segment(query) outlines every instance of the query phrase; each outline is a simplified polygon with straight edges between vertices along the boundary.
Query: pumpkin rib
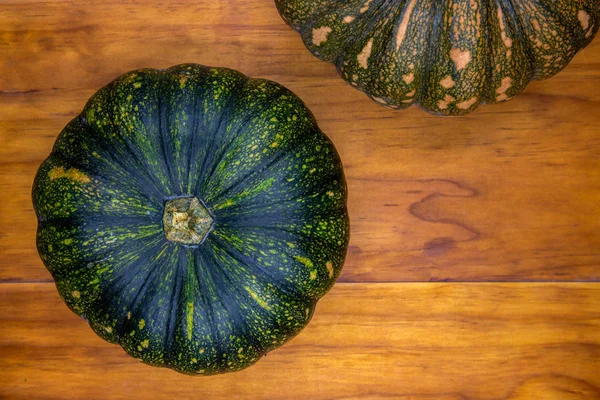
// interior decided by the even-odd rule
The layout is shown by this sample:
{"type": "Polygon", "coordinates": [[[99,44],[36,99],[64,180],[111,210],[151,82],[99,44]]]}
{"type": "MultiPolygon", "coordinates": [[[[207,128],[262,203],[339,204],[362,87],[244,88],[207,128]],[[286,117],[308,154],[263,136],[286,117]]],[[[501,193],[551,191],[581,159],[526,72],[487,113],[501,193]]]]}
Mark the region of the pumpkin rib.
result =
{"type": "MultiPolygon", "coordinates": [[[[242,145],[234,139],[224,146],[224,150],[219,153],[216,157],[216,161],[213,162],[205,184],[202,190],[206,190],[210,188],[209,183],[215,181],[214,176],[219,166],[224,160],[225,155],[231,154],[235,154],[235,151],[242,145]]],[[[251,127],[251,119],[244,119],[237,128],[237,131],[242,131],[248,129],[252,130],[257,128],[251,127]]],[[[265,99],[265,101],[276,102],[283,96],[289,96],[290,92],[284,91],[276,96],[274,95],[265,99]]],[[[207,203],[214,203],[219,193],[214,191],[209,197],[201,193],[201,194],[207,203]]],[[[269,165],[267,159],[267,163],[262,165],[254,165],[253,172],[255,172],[266,165],[269,165]]],[[[286,89],[279,86],[275,86],[279,92],[286,89]]],[[[235,138],[237,134],[235,129],[232,129],[232,134],[235,138]]],[[[314,121],[314,117],[311,114],[307,116],[314,121]]],[[[238,182],[238,186],[242,185],[243,182],[238,182]]],[[[303,103],[301,103],[300,107],[305,107],[303,103]]],[[[291,149],[284,149],[290,153],[291,149]]],[[[251,176],[255,176],[259,174],[251,174],[251,176]]],[[[259,80],[257,84],[262,83],[259,80]]]]}
{"type": "MultiPolygon", "coordinates": [[[[167,129],[166,112],[164,103],[162,100],[162,96],[156,94],[157,114],[157,125],[158,135],[160,138],[161,152],[166,169],[166,173],[172,186],[170,192],[175,192],[177,191],[173,188],[181,185],[177,185],[178,181],[173,171],[172,160],[172,154],[170,150],[170,147],[166,142],[168,134],[167,129]]],[[[166,94],[170,92],[167,90],[163,89],[166,94]]]]}
{"type": "MultiPolygon", "coordinates": [[[[241,91],[248,86],[249,81],[242,79],[241,74],[235,73],[239,75],[239,79],[231,90],[230,96],[223,108],[217,125],[211,138],[211,143],[204,158],[203,162],[196,181],[196,185],[192,189],[192,193],[198,193],[199,196],[204,197],[204,194],[202,188],[209,182],[213,172],[218,162],[213,162],[214,167],[211,169],[211,173],[206,177],[204,172],[208,169],[207,163],[210,156],[214,156],[214,148],[217,137],[223,130],[223,125],[225,122],[225,115],[229,113],[241,91]],[[199,185],[201,181],[203,185],[199,185]]],[[[232,135],[232,140],[228,145],[224,146],[221,155],[216,157],[217,159],[225,154],[230,150],[229,146],[235,141],[235,135],[232,135]]],[[[227,71],[232,73],[235,71],[227,71]]]]}
{"type": "MultiPolygon", "coordinates": [[[[141,178],[142,182],[138,186],[146,190],[150,187],[154,188],[156,198],[160,198],[168,189],[163,186],[161,181],[158,177],[151,174],[152,169],[146,162],[142,162],[139,155],[134,153],[125,139],[120,139],[118,144],[122,146],[127,153],[128,157],[117,157],[116,152],[107,148],[106,149],[101,140],[95,136],[100,134],[99,130],[86,122],[81,128],[89,132],[88,139],[95,148],[102,152],[101,157],[110,159],[109,165],[113,164],[118,169],[126,171],[134,171],[130,174],[135,178],[141,178]],[[132,165],[128,165],[131,161],[132,165]]],[[[118,132],[123,135],[122,130],[118,132]]],[[[88,110],[84,109],[84,113],[88,110]]]]}
{"type": "MultiPolygon", "coordinates": [[[[203,259],[205,260],[207,256],[213,260],[206,265],[212,265],[220,270],[211,269],[207,269],[211,275],[211,281],[214,285],[216,301],[211,301],[213,311],[215,302],[220,304],[226,315],[227,316],[221,318],[228,320],[232,326],[238,327],[240,318],[235,306],[228,305],[226,298],[221,291],[226,287],[237,289],[228,275],[222,269],[213,252],[214,247],[212,246],[208,248],[200,250],[203,259]],[[223,281],[223,280],[229,281],[227,285],[223,281]],[[235,318],[237,313],[238,319],[235,318]]],[[[226,349],[221,346],[216,346],[217,364],[217,372],[222,372],[226,370],[226,365],[221,364],[226,361],[223,355],[227,353],[226,349]]],[[[246,331],[246,335],[245,339],[252,338],[246,331]]],[[[218,340],[218,342],[226,342],[223,340],[218,340]]],[[[217,337],[221,336],[217,331],[217,337]]],[[[217,313],[216,315],[221,315],[217,313]]]]}
{"type": "MultiPolygon", "coordinates": [[[[130,190],[130,187],[126,185],[119,185],[119,179],[108,178],[109,174],[101,174],[93,169],[94,163],[100,162],[94,157],[77,159],[72,156],[80,154],[74,150],[84,151],[84,147],[80,147],[83,142],[90,142],[86,144],[93,146],[97,149],[101,148],[95,137],[95,132],[84,122],[84,118],[80,115],[70,122],[68,126],[63,132],[63,136],[67,131],[68,127],[73,125],[77,125],[77,129],[84,133],[73,137],[69,137],[59,138],[48,159],[62,165],[63,169],[67,171],[72,168],[82,171],[93,181],[99,179],[113,179],[116,184],[115,188],[121,187],[130,190]],[[58,146],[58,143],[66,141],[64,139],[69,139],[70,151],[58,146]]],[[[138,186],[146,188],[153,187],[157,189],[154,194],[137,192],[149,201],[156,202],[156,195],[163,195],[152,177],[143,173],[146,168],[142,168],[140,163],[137,169],[124,163],[128,160],[115,157],[113,153],[109,151],[104,152],[99,150],[101,154],[102,158],[110,158],[110,162],[105,164],[112,168],[111,172],[127,169],[135,171],[135,173],[129,175],[134,178],[138,186]]]]}
{"type": "MultiPolygon", "coordinates": [[[[236,181],[232,182],[229,186],[215,193],[211,197],[212,201],[216,201],[230,192],[234,188],[244,184],[249,179],[253,177],[259,176],[265,172],[276,167],[281,162],[286,160],[286,157],[290,157],[290,153],[298,148],[299,145],[303,143],[303,140],[308,140],[309,136],[296,136],[290,141],[286,142],[286,147],[284,148],[278,147],[279,152],[276,156],[265,159],[263,162],[257,165],[236,181]]],[[[223,161],[223,157],[234,149],[230,147],[232,143],[226,147],[226,149],[214,164],[208,179],[210,181],[216,169],[223,161]]],[[[282,96],[289,96],[289,93],[283,93],[276,97],[271,97],[270,101],[275,102],[279,101],[282,96]]]]}
{"type": "MultiPolygon", "coordinates": [[[[576,24],[568,26],[566,23],[561,25],[568,29],[571,40],[570,41],[570,46],[574,49],[564,57],[562,61],[553,73],[543,79],[549,78],[562,70],[573,58],[577,53],[577,43],[581,41],[581,38],[578,38],[578,31],[584,32],[581,26],[576,24]]],[[[561,13],[559,10],[560,5],[558,4],[551,5],[542,0],[540,4],[544,7],[554,16],[556,20],[567,20],[568,16],[561,13]]],[[[582,3],[580,10],[585,12],[588,6],[584,3],[582,3]]]]}
{"type": "MultiPolygon", "coordinates": [[[[236,136],[233,134],[231,139],[214,158],[212,162],[212,166],[209,168],[207,168],[206,162],[203,167],[203,171],[210,171],[207,176],[204,174],[200,175],[198,182],[199,184],[202,180],[204,182],[201,187],[199,195],[204,198],[204,191],[206,187],[211,180],[219,164],[227,154],[233,150],[236,143],[236,136]]],[[[211,143],[211,150],[214,146],[214,140],[211,143]]]]}
{"type": "MultiPolygon", "coordinates": [[[[142,267],[143,260],[146,258],[152,259],[151,254],[155,255],[161,253],[168,245],[162,240],[157,240],[156,244],[143,253],[139,260],[127,265],[121,267],[122,272],[134,270],[137,271],[129,277],[117,276],[116,281],[106,286],[106,297],[109,301],[123,293],[128,289],[135,279],[139,278],[140,273],[144,271],[142,267]],[[120,279],[126,279],[130,278],[124,283],[119,282],[120,279]]],[[[135,295],[132,300],[126,308],[134,314],[148,290],[148,284],[153,281],[153,275],[160,271],[155,267],[157,260],[154,256],[154,261],[148,266],[147,271],[140,283],[135,295]]],[[[126,319],[126,314],[121,314],[121,320],[126,319]]]]}
{"type": "MultiPolygon", "coordinates": [[[[241,336],[246,340],[251,343],[251,345],[260,351],[267,351],[271,350],[268,346],[264,346],[252,333],[251,326],[235,305],[230,304],[226,301],[227,297],[222,295],[219,297],[228,313],[229,318],[231,323],[237,327],[242,327],[242,332],[241,336]]],[[[240,298],[245,298],[247,302],[251,302],[255,300],[245,291],[242,291],[237,284],[237,280],[232,279],[230,272],[224,270],[223,265],[217,261],[215,256],[213,263],[219,270],[220,274],[216,274],[216,276],[221,277],[228,282],[228,284],[218,285],[216,287],[225,288],[231,288],[233,292],[238,294],[240,298]]],[[[241,265],[247,264],[238,258],[232,255],[230,251],[221,245],[220,248],[233,258],[237,260],[241,265]]],[[[267,313],[262,307],[261,312],[273,317],[275,314],[271,312],[267,313]]],[[[219,248],[219,246],[211,247],[211,251],[214,249],[219,248]]],[[[210,256],[214,258],[214,254],[210,256]]]]}
{"type": "MultiPolygon", "coordinates": [[[[549,66],[550,60],[547,65],[541,61],[541,58],[546,57],[541,51],[537,50],[544,43],[537,37],[532,37],[526,30],[524,19],[526,15],[530,20],[533,19],[538,24],[533,29],[529,29],[530,33],[536,30],[541,33],[547,31],[542,28],[537,28],[544,23],[539,20],[546,20],[552,17],[551,9],[543,6],[543,3],[537,2],[537,8],[534,10],[539,12],[532,16],[523,12],[517,11],[517,7],[513,5],[515,9],[515,15],[518,20],[524,34],[522,36],[525,40],[529,49],[529,53],[532,58],[532,62],[535,67],[534,70],[533,80],[539,80],[546,79],[552,76],[566,65],[562,63],[544,73],[544,69],[549,66]],[[542,11],[546,11],[544,14],[542,11]]],[[[557,21],[551,21],[556,30],[562,30],[560,36],[554,39],[552,43],[558,45],[564,41],[569,42],[568,40],[563,40],[563,35],[568,35],[569,33],[565,26],[557,21]]],[[[564,46],[559,50],[557,47],[557,53],[560,53],[563,60],[567,62],[571,60],[575,53],[564,46]]],[[[546,42],[542,46],[549,46],[546,42]]],[[[524,8],[524,5],[519,6],[524,8]]]]}
{"type": "MultiPolygon", "coordinates": [[[[488,53],[487,51],[487,63],[491,66],[496,65],[495,59],[498,55],[497,53],[494,39],[497,39],[498,35],[502,35],[502,32],[495,34],[495,26],[503,26],[505,31],[504,34],[509,41],[511,39],[506,33],[507,28],[504,20],[500,21],[506,14],[506,12],[502,10],[502,4],[501,0],[489,0],[487,10],[486,19],[487,23],[486,30],[488,53]],[[496,13],[490,11],[493,6],[495,10],[500,9],[501,16],[496,10],[496,13]],[[498,20],[497,24],[491,23],[498,20]]],[[[495,102],[496,97],[494,94],[496,90],[494,78],[494,69],[490,68],[486,69],[485,88],[482,103],[491,104],[495,102]]]]}
{"type": "MultiPolygon", "coordinates": [[[[228,187],[216,192],[210,199],[211,202],[218,203],[219,199],[231,193],[234,188],[242,186],[249,180],[252,178],[259,178],[270,170],[275,169],[284,162],[292,162],[291,152],[300,150],[300,145],[308,145],[307,142],[312,139],[307,136],[302,137],[298,136],[297,137],[288,142],[286,147],[280,151],[277,155],[256,166],[253,170],[242,176],[239,180],[232,183],[228,187]]],[[[277,199],[271,199],[269,203],[270,205],[277,204],[277,199]]],[[[322,175],[323,182],[324,180],[329,179],[329,175],[322,175]]],[[[252,210],[252,207],[246,207],[246,210],[252,210]]],[[[262,179],[263,183],[266,179],[262,179]]]]}
{"type": "Polygon", "coordinates": [[[199,128],[198,123],[198,96],[193,96],[192,111],[192,121],[190,129],[190,142],[187,160],[186,164],[187,166],[187,193],[195,193],[195,190],[192,190],[191,181],[192,183],[193,158],[197,151],[196,149],[197,143],[197,135],[194,134],[194,132],[198,132],[199,128]]]}
{"type": "Polygon", "coordinates": [[[249,172],[242,176],[239,180],[232,183],[227,187],[216,193],[212,198],[214,202],[217,202],[228,194],[236,187],[244,184],[250,179],[254,177],[259,176],[270,168],[275,168],[277,164],[285,160],[285,158],[289,156],[289,153],[280,152],[277,156],[271,159],[265,161],[263,165],[249,172]]]}
{"type": "MultiPolygon", "coordinates": [[[[395,17],[391,18],[388,15],[386,19],[393,22],[387,22],[377,31],[382,33],[377,36],[377,40],[374,41],[369,69],[377,71],[384,67],[386,60],[395,52],[389,52],[389,48],[392,44],[394,37],[392,33],[395,29],[393,21],[400,18],[404,11],[408,2],[406,0],[403,5],[396,10],[390,10],[387,12],[395,17]],[[372,56],[376,56],[374,60],[372,56]],[[386,30],[388,33],[386,36],[386,30]]],[[[369,74],[364,84],[359,85],[360,89],[374,94],[372,97],[383,98],[390,97],[385,94],[385,85],[380,81],[380,77],[375,74],[369,74]]],[[[394,83],[387,83],[390,85],[394,84],[398,85],[402,84],[402,76],[399,74],[391,74],[390,80],[394,83]]],[[[384,105],[391,106],[389,103],[384,105]]],[[[372,12],[379,11],[377,9],[372,12]]]]}
{"type": "Polygon", "coordinates": [[[163,357],[165,366],[173,368],[174,362],[174,354],[172,351],[173,345],[175,338],[175,333],[178,326],[178,320],[177,322],[178,313],[184,311],[177,306],[181,304],[180,300],[183,294],[182,285],[183,287],[182,267],[181,262],[184,252],[177,251],[177,266],[174,268],[175,272],[174,284],[171,296],[170,306],[167,307],[168,311],[167,325],[165,327],[165,331],[162,336],[163,342],[163,357]]]}
{"type": "Polygon", "coordinates": [[[534,67],[525,45],[517,38],[521,35],[519,25],[514,17],[514,10],[508,0],[494,0],[497,2],[496,13],[491,12],[491,16],[497,23],[490,24],[490,28],[496,28],[495,36],[496,42],[495,52],[491,51],[490,65],[497,67],[489,69],[491,76],[488,85],[488,99],[485,103],[492,104],[507,101],[522,91],[532,79],[534,67]]]}
{"type": "MultiPolygon", "coordinates": [[[[439,37],[438,33],[440,29],[440,23],[443,18],[443,10],[435,0],[432,7],[430,32],[427,36],[434,38],[425,45],[424,52],[420,56],[422,62],[421,67],[422,68],[420,84],[416,85],[419,89],[417,91],[418,96],[415,94],[415,102],[422,107],[429,99],[429,93],[430,87],[429,83],[432,72],[432,64],[439,58],[440,52],[439,43],[439,37]],[[436,37],[438,41],[436,42],[436,37]]],[[[436,110],[435,113],[440,114],[441,112],[436,110]]],[[[430,100],[435,103],[435,98],[430,100]]]]}
{"type": "MultiPolygon", "coordinates": [[[[494,28],[490,22],[493,14],[490,10],[492,6],[488,5],[485,9],[485,20],[488,23],[484,24],[487,47],[487,52],[485,58],[489,66],[494,65],[494,38],[492,30],[494,28]]],[[[489,68],[485,70],[484,89],[482,92],[482,103],[487,104],[492,103],[495,98],[493,94],[496,91],[493,87],[493,69],[489,68]]],[[[496,7],[496,8],[501,7],[497,0],[491,0],[496,7]]]]}
{"type": "MultiPolygon", "coordinates": [[[[532,81],[537,78],[537,68],[535,57],[535,53],[532,47],[532,43],[528,40],[522,40],[531,68],[530,72],[532,81]]],[[[527,36],[526,30],[522,19],[518,17],[516,9],[513,0],[506,0],[510,3],[511,11],[510,15],[511,15],[519,33],[519,37],[523,38],[527,36]]]]}
{"type": "MultiPolygon", "coordinates": [[[[116,275],[114,280],[106,286],[104,296],[93,303],[90,304],[80,312],[74,311],[83,316],[100,336],[114,343],[121,343],[119,338],[116,333],[118,328],[122,329],[121,322],[126,318],[126,314],[122,314],[120,318],[116,321],[114,329],[111,328],[111,332],[107,332],[108,326],[107,321],[102,321],[102,315],[93,312],[98,307],[116,310],[121,309],[122,305],[113,303],[116,299],[120,299],[119,295],[125,293],[135,280],[140,278],[140,273],[145,270],[141,267],[142,261],[136,261],[131,264],[122,267],[121,272],[135,268],[137,272],[129,277],[121,275],[116,275]]],[[[131,302],[127,307],[131,312],[135,312],[142,298],[148,289],[148,285],[152,280],[152,275],[156,273],[157,269],[149,267],[146,274],[140,283],[139,288],[131,302]]],[[[166,246],[162,240],[157,240],[155,245],[142,252],[140,259],[144,260],[144,255],[149,255],[158,252],[157,248],[166,246]]],[[[59,291],[64,300],[68,302],[71,293],[59,291]]],[[[64,280],[55,278],[58,284],[64,282],[64,280]]],[[[82,291],[82,296],[86,296],[86,291],[82,291]]],[[[86,264],[98,262],[95,260],[86,264]]],[[[107,260],[112,260],[112,257],[107,260]]]]}
{"type": "MultiPolygon", "coordinates": [[[[111,122],[108,129],[115,129],[120,134],[115,136],[129,157],[125,157],[120,163],[130,160],[137,165],[141,174],[148,174],[148,178],[159,188],[161,193],[173,192],[173,187],[169,185],[166,175],[163,180],[158,176],[151,174],[152,166],[148,161],[149,155],[144,153],[143,150],[138,151],[130,144],[129,136],[125,131],[125,127],[121,124],[117,124],[111,122]]],[[[106,89],[99,92],[98,97],[101,95],[106,96],[106,101],[110,103],[114,103],[118,102],[117,92],[123,89],[127,80],[128,76],[124,77],[116,80],[109,84],[106,89]]],[[[93,132],[97,135],[104,135],[104,132],[97,126],[90,125],[88,121],[88,115],[92,109],[88,104],[83,111],[86,115],[86,124],[91,127],[93,132]]],[[[157,134],[151,134],[155,129],[148,129],[144,124],[136,127],[137,129],[144,128],[144,137],[156,141],[160,139],[153,136],[157,134]]],[[[145,69],[140,71],[136,76],[147,80],[152,77],[151,70],[145,69]]],[[[100,138],[96,138],[93,134],[91,138],[97,145],[102,146],[100,138]]],[[[112,111],[109,115],[115,120],[116,115],[112,111]]],[[[123,168],[131,172],[132,168],[123,168]]],[[[107,153],[112,153],[108,150],[107,153]]],[[[142,80],[142,87],[144,86],[142,80]]]]}
{"type": "Polygon", "coordinates": [[[292,297],[298,298],[305,301],[314,301],[317,299],[307,295],[284,282],[282,282],[280,277],[276,277],[274,274],[270,273],[266,267],[257,263],[250,263],[251,259],[250,257],[244,255],[235,249],[227,249],[221,242],[220,244],[221,249],[241,264],[247,265],[251,268],[255,269],[273,280],[277,286],[278,289],[285,295],[292,297]]]}
{"type": "MultiPolygon", "coordinates": [[[[165,189],[161,184],[159,178],[147,172],[150,168],[142,164],[137,156],[135,156],[130,153],[130,157],[116,157],[115,154],[102,147],[97,139],[92,134],[89,138],[91,143],[98,149],[103,149],[102,158],[108,158],[107,166],[114,166],[113,171],[109,171],[105,174],[99,174],[95,171],[85,171],[94,177],[112,180],[109,173],[120,170],[133,171],[129,174],[133,177],[139,188],[143,188],[143,191],[138,191],[150,201],[158,205],[162,206],[161,202],[157,199],[164,197],[165,189]],[[134,165],[128,165],[128,161],[132,161],[134,165]]],[[[116,179],[116,184],[120,181],[116,179]]]]}
{"type": "MultiPolygon", "coordinates": [[[[215,309],[213,302],[208,298],[210,285],[207,286],[207,282],[206,278],[200,280],[200,276],[210,277],[210,283],[214,283],[212,276],[205,265],[207,265],[201,248],[197,248],[193,250],[192,255],[194,259],[194,271],[197,278],[198,288],[199,288],[201,297],[207,309],[207,315],[209,322],[207,326],[211,333],[210,338],[212,339],[210,342],[215,353],[215,354],[220,355],[224,353],[223,345],[224,341],[220,336],[217,327],[215,309]],[[201,271],[205,271],[205,274],[201,275],[201,271]]],[[[205,369],[210,374],[215,373],[206,364],[205,369]]]]}
{"type": "MultiPolygon", "coordinates": [[[[157,198],[156,194],[147,192],[140,191],[124,182],[116,178],[112,178],[108,173],[100,173],[96,171],[90,171],[90,168],[70,160],[62,152],[53,152],[51,158],[54,162],[58,162],[63,167],[57,167],[62,169],[67,173],[74,168],[84,173],[91,180],[92,184],[98,181],[102,181],[104,186],[109,183],[110,194],[101,192],[97,189],[93,189],[96,196],[111,196],[115,198],[120,194],[124,196],[134,196],[139,200],[152,204],[155,208],[161,208],[162,204],[157,198]]],[[[44,219],[51,219],[51,216],[44,215],[40,215],[39,218],[44,219]]],[[[71,215],[78,215],[78,213],[84,211],[77,209],[71,215]]],[[[129,214],[122,216],[126,218],[129,214]]],[[[143,183],[149,183],[144,180],[143,183]]],[[[127,212],[132,211],[129,208],[127,212]]],[[[108,212],[104,209],[104,213],[108,212]]],[[[105,191],[108,188],[104,187],[105,191]]]]}
{"type": "MultiPolygon", "coordinates": [[[[143,361],[152,365],[163,364],[167,362],[165,358],[166,350],[165,346],[168,340],[168,318],[162,317],[163,321],[158,320],[158,314],[152,315],[153,320],[148,322],[149,327],[141,327],[140,321],[146,321],[146,317],[140,309],[144,304],[157,304],[156,297],[160,294],[152,291],[153,288],[159,286],[158,282],[162,283],[169,282],[168,275],[164,273],[164,268],[153,267],[149,272],[137,290],[135,296],[126,308],[127,312],[121,311],[117,324],[114,328],[128,332],[118,338],[118,342],[128,354],[136,358],[141,357],[143,361]],[[137,348],[142,339],[147,340],[151,349],[150,353],[143,352],[137,348]],[[151,326],[162,328],[162,334],[156,332],[146,333],[151,326]]],[[[155,265],[164,257],[165,251],[161,251],[155,258],[155,265]]],[[[172,255],[166,265],[173,267],[172,255]]],[[[172,308],[172,301],[170,307],[165,307],[170,315],[172,308]]],[[[169,247],[169,243],[163,243],[164,250],[169,247]]],[[[177,284],[177,280],[173,278],[172,283],[177,284]]],[[[120,290],[124,291],[130,284],[129,284],[120,290]]],[[[175,249],[175,254],[179,254],[179,250],[175,249]]],[[[179,268],[172,268],[176,273],[179,268]]],[[[174,286],[171,298],[176,289],[174,286]]]]}
{"type": "MultiPolygon", "coordinates": [[[[521,43],[523,43],[526,54],[529,61],[530,69],[529,73],[531,80],[535,80],[537,77],[537,69],[535,57],[531,42],[528,40],[522,40],[521,43]]],[[[527,36],[527,34],[522,20],[518,18],[515,6],[512,0],[507,0],[510,6],[510,14],[515,27],[518,32],[519,37],[523,37],[527,36]]]]}

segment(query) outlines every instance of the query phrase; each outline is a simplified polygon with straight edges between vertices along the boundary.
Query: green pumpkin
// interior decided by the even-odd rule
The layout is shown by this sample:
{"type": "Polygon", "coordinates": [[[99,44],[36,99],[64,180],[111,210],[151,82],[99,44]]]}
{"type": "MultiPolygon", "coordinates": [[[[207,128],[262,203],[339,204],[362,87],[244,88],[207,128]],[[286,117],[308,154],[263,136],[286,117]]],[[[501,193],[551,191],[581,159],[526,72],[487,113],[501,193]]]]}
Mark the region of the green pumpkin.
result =
{"type": "Polygon", "coordinates": [[[318,301],[333,285],[342,268],[349,239],[346,185],[339,156],[302,101],[287,89],[271,81],[249,78],[233,70],[186,64],[164,70],[144,69],[127,73],[100,90],[60,134],[49,157],[42,164],[34,181],[33,202],[39,220],[37,245],[40,256],[54,278],[60,295],[71,309],[89,322],[94,331],[107,341],[120,344],[130,355],[152,365],[168,367],[184,373],[206,375],[238,370],[250,366],[269,351],[285,343],[307,325],[318,301]]]}
{"type": "Polygon", "coordinates": [[[577,52],[589,44],[600,27],[600,0],[451,0],[447,1],[431,0],[274,0],[284,20],[299,32],[307,48],[321,59],[335,64],[343,79],[364,92],[375,101],[390,108],[403,109],[415,104],[434,114],[459,115],[470,113],[481,103],[496,103],[508,100],[522,92],[530,81],[549,78],[566,66],[577,52]]]}

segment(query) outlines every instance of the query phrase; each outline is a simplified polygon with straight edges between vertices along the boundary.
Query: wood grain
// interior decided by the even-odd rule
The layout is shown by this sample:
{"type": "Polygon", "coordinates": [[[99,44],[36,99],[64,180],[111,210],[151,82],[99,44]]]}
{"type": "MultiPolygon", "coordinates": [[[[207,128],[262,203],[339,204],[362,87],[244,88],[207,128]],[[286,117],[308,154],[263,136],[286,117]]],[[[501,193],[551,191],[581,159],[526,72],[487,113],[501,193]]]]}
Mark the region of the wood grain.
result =
{"type": "Polygon", "coordinates": [[[553,79],[534,83],[512,102],[483,107],[463,118],[438,118],[414,108],[402,112],[383,109],[343,82],[332,67],[310,55],[295,32],[282,22],[271,0],[71,1],[8,0],[0,4],[0,399],[180,398],[429,400],[504,399],[600,399],[600,284],[574,282],[600,279],[600,40],[596,40],[553,79]],[[33,176],[61,130],[96,90],[127,70],[145,67],[166,67],[186,61],[235,68],[251,76],[277,80],[303,98],[340,152],[348,179],[352,237],[346,265],[335,289],[322,300],[309,327],[288,344],[241,373],[207,378],[191,378],[140,364],[117,347],[104,342],[62,304],[35,250],[36,222],[30,199],[33,176]],[[561,281],[565,283],[521,283],[517,281],[561,281]],[[467,282],[514,281],[510,283],[459,283],[467,282]],[[450,283],[409,283],[425,281],[454,281],[450,283]]]}
{"type": "Polygon", "coordinates": [[[125,355],[123,350],[96,337],[84,321],[73,314],[63,305],[52,284],[0,284],[1,302],[6,304],[0,318],[0,398],[77,399],[176,398],[297,399],[533,399],[600,399],[600,332],[599,285],[590,283],[536,284],[479,284],[415,283],[410,284],[339,284],[321,301],[310,325],[287,345],[271,353],[252,367],[239,373],[210,377],[186,377],[169,370],[149,367],[125,355]]]}
{"type": "Polygon", "coordinates": [[[381,108],[338,78],[333,67],[312,57],[292,30],[283,23],[270,1],[175,1],[159,3],[110,1],[68,2],[11,1],[0,8],[0,141],[2,169],[0,179],[3,199],[1,212],[0,281],[50,281],[33,248],[34,227],[29,188],[38,165],[47,156],[58,133],[97,89],[125,71],[142,67],[165,67],[185,61],[236,68],[252,76],[278,80],[300,95],[314,112],[323,130],[331,137],[342,155],[349,183],[352,241],[342,281],[377,281],[598,280],[600,260],[600,145],[598,108],[600,100],[600,42],[596,41],[576,57],[570,66],[551,80],[533,83],[525,93],[509,103],[482,107],[475,113],[463,118],[438,118],[416,109],[400,112],[381,108]]]}

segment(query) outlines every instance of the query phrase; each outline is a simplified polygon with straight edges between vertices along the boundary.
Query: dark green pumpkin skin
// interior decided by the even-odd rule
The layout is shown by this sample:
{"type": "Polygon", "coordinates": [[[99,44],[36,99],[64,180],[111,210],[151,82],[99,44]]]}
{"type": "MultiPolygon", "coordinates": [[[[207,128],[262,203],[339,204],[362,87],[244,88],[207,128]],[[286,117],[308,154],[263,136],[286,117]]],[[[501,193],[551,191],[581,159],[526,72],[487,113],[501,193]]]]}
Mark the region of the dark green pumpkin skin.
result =
{"type": "Polygon", "coordinates": [[[162,70],[145,69],[124,74],[94,95],[81,113],[68,124],[58,138],[50,156],[41,165],[33,186],[33,204],[39,220],[37,243],[39,254],[54,278],[60,295],[73,311],[87,320],[97,335],[124,348],[132,356],[152,365],[168,367],[184,373],[207,375],[244,369],[298,333],[311,319],[317,300],[331,288],[342,268],[349,239],[349,224],[346,205],[347,193],[341,162],[331,142],[322,134],[309,110],[294,94],[274,82],[249,78],[233,70],[189,64],[162,70]],[[185,245],[166,240],[162,222],[166,201],[182,197],[197,197],[215,219],[212,229],[201,244],[185,245]]]}
{"type": "Polygon", "coordinates": [[[511,99],[525,89],[529,81],[549,78],[564,68],[578,51],[589,44],[600,27],[600,0],[451,0],[447,1],[429,0],[274,0],[283,19],[299,33],[308,49],[319,58],[335,64],[342,78],[365,93],[378,103],[391,108],[404,109],[414,104],[420,105],[428,112],[441,115],[462,115],[471,112],[481,103],[498,103],[511,99]]]}

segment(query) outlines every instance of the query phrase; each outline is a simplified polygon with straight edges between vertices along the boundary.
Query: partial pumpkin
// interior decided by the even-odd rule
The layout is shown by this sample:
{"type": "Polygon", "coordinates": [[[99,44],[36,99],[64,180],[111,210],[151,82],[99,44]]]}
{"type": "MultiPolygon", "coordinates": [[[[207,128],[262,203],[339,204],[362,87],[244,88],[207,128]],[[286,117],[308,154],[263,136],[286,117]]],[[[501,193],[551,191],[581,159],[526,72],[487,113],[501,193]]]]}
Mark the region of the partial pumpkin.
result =
{"type": "Polygon", "coordinates": [[[187,374],[213,374],[243,369],[297,334],[311,319],[317,300],[331,288],[342,268],[349,239],[346,186],[342,166],[334,146],[319,129],[310,111],[294,93],[271,81],[249,78],[233,70],[186,64],[163,70],[145,69],[127,73],[100,90],[60,134],[51,153],[38,170],[33,189],[33,204],[39,220],[37,239],[38,252],[54,278],[60,295],[74,312],[87,320],[96,333],[107,341],[120,344],[129,354],[149,364],[168,367],[187,374]]]}
{"type": "Polygon", "coordinates": [[[600,0],[445,0],[274,0],[284,20],[300,33],[305,44],[311,52],[321,59],[335,64],[344,80],[363,91],[375,101],[387,107],[403,109],[415,104],[434,114],[459,115],[470,113],[481,103],[496,103],[508,100],[522,92],[530,81],[549,78],[565,67],[577,52],[589,44],[600,27],[600,0]]]}

